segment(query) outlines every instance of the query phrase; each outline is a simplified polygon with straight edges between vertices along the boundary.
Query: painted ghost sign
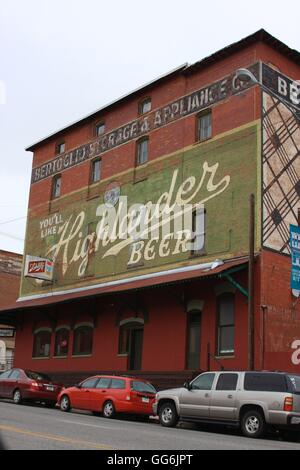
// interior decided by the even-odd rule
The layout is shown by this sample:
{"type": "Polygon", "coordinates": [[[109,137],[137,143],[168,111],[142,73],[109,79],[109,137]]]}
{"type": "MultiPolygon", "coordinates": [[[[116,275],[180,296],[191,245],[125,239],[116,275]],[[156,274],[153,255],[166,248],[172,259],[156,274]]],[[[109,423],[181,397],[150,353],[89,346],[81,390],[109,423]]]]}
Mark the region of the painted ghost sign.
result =
{"type": "MultiPolygon", "coordinates": [[[[131,171],[115,175],[113,179],[100,182],[99,196],[86,200],[86,188],[74,198],[72,194],[64,198],[61,210],[53,216],[46,213],[44,217],[31,217],[28,224],[25,252],[54,260],[54,280],[52,288],[62,289],[84,282],[100,282],[120,276],[132,276],[133,271],[139,274],[162,270],[180,264],[202,261],[231,256],[235,253],[239,256],[248,252],[248,194],[256,190],[256,161],[259,149],[257,123],[251,123],[220,137],[153,161],[147,164],[147,179],[135,185],[131,171]]],[[[23,295],[45,291],[47,286],[35,286],[24,278],[21,289],[23,295]]]]}

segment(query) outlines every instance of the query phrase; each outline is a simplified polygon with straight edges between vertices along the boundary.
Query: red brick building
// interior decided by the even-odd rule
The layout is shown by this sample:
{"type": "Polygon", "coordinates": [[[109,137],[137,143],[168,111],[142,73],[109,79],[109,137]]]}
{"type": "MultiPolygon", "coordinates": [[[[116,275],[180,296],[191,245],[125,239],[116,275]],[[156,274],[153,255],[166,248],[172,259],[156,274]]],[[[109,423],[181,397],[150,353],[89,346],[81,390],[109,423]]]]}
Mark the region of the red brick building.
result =
{"type": "Polygon", "coordinates": [[[50,260],[54,267],[52,280],[37,280],[27,275],[31,268],[39,270],[40,264],[25,263],[19,301],[0,312],[0,318],[8,318],[17,328],[16,365],[48,372],[69,382],[96,372],[115,372],[141,374],[161,383],[173,384],[202,369],[238,368],[275,369],[300,370],[300,304],[290,288],[291,258],[289,243],[289,225],[297,225],[300,202],[299,165],[300,133],[299,124],[293,111],[300,107],[300,91],[296,81],[300,75],[300,54],[262,30],[192,65],[183,66],[30,146],[27,150],[33,152],[33,166],[28,213],[25,255],[50,260]],[[193,236],[177,224],[178,217],[163,208],[167,204],[172,208],[190,206],[192,225],[202,228],[193,236]],[[254,196],[254,295],[249,282],[250,194],[254,196]],[[236,71],[246,67],[262,85],[237,79],[236,71]],[[249,326],[249,298],[253,301],[254,331],[249,326]],[[142,211],[147,217],[142,230],[140,222],[142,211]],[[160,204],[158,214],[150,213],[155,204],[160,204]],[[116,218],[109,224],[112,212],[116,218]]]}
{"type": "MultiPolygon", "coordinates": [[[[22,269],[22,255],[2,250],[0,250],[0,305],[2,309],[10,305],[16,301],[19,295],[21,273],[22,269]]],[[[15,332],[14,328],[0,322],[0,371],[12,366],[13,361],[15,342],[15,332]]]]}

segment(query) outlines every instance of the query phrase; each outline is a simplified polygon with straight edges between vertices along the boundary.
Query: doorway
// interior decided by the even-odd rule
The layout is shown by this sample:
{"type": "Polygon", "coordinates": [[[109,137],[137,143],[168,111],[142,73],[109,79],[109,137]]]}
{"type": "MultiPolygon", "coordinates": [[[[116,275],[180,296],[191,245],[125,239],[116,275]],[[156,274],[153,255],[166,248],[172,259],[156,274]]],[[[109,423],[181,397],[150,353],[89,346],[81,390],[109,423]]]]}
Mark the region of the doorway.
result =
{"type": "Polygon", "coordinates": [[[143,337],[143,328],[138,328],[134,327],[130,331],[129,349],[128,366],[129,370],[141,370],[142,364],[143,337]]]}
{"type": "Polygon", "coordinates": [[[127,355],[127,370],[141,370],[142,366],[143,340],[144,324],[135,320],[126,322],[120,325],[119,336],[119,349],[118,353],[123,355],[127,355]]]}

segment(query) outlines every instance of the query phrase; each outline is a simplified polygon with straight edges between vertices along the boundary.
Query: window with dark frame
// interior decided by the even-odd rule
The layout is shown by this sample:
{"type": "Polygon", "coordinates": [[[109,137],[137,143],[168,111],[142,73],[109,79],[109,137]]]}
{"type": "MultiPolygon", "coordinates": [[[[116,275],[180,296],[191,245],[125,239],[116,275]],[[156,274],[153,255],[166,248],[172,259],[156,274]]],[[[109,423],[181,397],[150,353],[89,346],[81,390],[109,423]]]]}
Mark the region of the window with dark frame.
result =
{"type": "Polygon", "coordinates": [[[65,152],[65,142],[60,142],[60,143],[56,145],[56,154],[61,154],[65,152]]]}
{"type": "Polygon", "coordinates": [[[139,103],[139,113],[140,115],[145,114],[151,111],[151,98],[147,98],[143,100],[139,103]]]}
{"type": "Polygon", "coordinates": [[[212,137],[212,114],[211,110],[210,110],[197,115],[197,140],[200,141],[204,141],[212,137]]]}
{"type": "Polygon", "coordinates": [[[98,136],[103,135],[105,132],[105,124],[104,122],[100,122],[95,125],[95,135],[98,136]]]}
{"type": "Polygon", "coordinates": [[[200,349],[201,327],[201,312],[199,311],[188,312],[188,320],[187,343],[187,370],[196,370],[200,368],[200,349]]]}
{"type": "Polygon", "coordinates": [[[61,193],[61,175],[57,175],[53,177],[52,186],[52,191],[51,198],[54,199],[60,197],[61,193]]]}
{"type": "Polygon", "coordinates": [[[235,298],[234,294],[230,293],[226,293],[219,296],[217,302],[217,355],[222,356],[230,355],[234,354],[234,341],[235,319],[234,308],[235,298]]]}
{"type": "Polygon", "coordinates": [[[50,356],[51,334],[51,332],[47,330],[42,330],[34,334],[33,341],[33,352],[32,356],[35,357],[44,357],[46,358],[50,356]]]}
{"type": "Polygon", "coordinates": [[[80,326],[74,330],[73,353],[73,355],[89,355],[92,353],[93,341],[93,327],[89,326],[80,326]]]}
{"type": "Polygon", "coordinates": [[[55,356],[59,357],[68,355],[69,339],[69,329],[65,328],[60,328],[60,329],[56,331],[55,340],[55,356]]]}
{"type": "Polygon", "coordinates": [[[91,163],[91,183],[95,183],[99,181],[100,181],[101,175],[101,159],[98,158],[98,159],[93,160],[91,163]]]}
{"type": "Polygon", "coordinates": [[[140,139],[137,143],[137,166],[145,164],[148,160],[149,146],[149,139],[147,136],[146,138],[140,139]]]}
{"type": "Polygon", "coordinates": [[[235,391],[237,386],[238,378],[238,374],[234,373],[224,373],[219,375],[218,381],[216,386],[216,390],[231,391],[235,391]]]}

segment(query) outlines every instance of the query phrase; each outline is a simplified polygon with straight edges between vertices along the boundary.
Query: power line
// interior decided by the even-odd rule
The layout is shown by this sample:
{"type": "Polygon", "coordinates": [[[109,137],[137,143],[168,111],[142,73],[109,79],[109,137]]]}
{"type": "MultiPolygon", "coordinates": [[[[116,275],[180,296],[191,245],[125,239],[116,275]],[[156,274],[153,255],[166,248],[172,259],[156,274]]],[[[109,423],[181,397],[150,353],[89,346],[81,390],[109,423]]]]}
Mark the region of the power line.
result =
{"type": "Polygon", "coordinates": [[[0,231],[0,236],[2,236],[16,240],[22,242],[24,242],[24,239],[21,238],[13,235],[8,234],[4,232],[0,231]]]}
{"type": "Polygon", "coordinates": [[[24,217],[21,217],[5,221],[6,222],[0,222],[0,225],[3,225],[11,223],[17,221],[22,220],[27,218],[27,216],[22,216],[24,217]]]}

